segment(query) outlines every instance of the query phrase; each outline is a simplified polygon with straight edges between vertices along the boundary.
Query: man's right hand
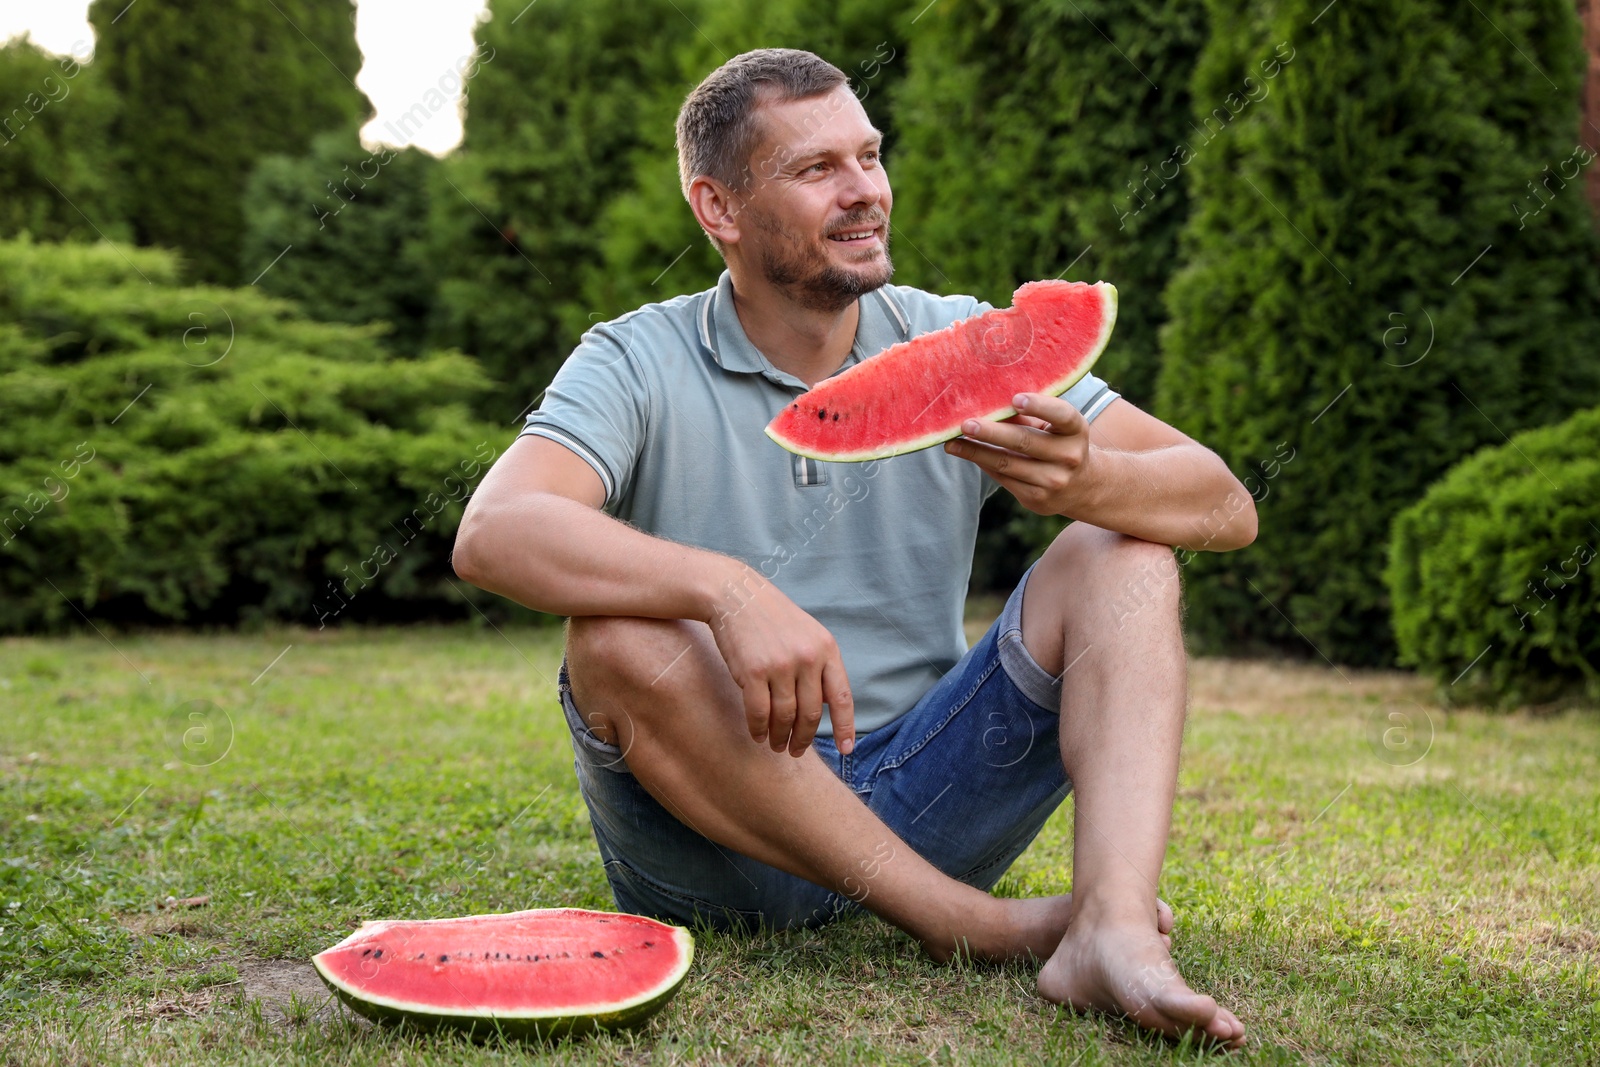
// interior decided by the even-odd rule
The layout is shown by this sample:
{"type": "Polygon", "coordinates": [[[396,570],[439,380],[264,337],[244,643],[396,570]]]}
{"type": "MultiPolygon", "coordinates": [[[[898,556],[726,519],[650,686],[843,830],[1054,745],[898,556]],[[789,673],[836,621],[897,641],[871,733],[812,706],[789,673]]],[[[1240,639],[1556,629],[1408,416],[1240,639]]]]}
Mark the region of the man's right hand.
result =
{"type": "Polygon", "coordinates": [[[855,739],[853,702],[838,645],[829,631],[754,570],[740,563],[718,598],[707,621],[733,678],[742,690],[749,732],[754,740],[799,758],[811,743],[820,723],[823,703],[828,705],[835,743],[841,753],[851,753],[855,739]]]}

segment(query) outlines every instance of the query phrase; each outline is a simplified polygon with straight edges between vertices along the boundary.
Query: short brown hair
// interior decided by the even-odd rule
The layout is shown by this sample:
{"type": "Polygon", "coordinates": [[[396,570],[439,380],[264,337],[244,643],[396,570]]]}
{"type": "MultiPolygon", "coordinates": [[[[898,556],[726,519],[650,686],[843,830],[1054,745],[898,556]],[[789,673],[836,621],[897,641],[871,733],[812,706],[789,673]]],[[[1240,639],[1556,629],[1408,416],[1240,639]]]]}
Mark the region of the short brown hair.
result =
{"type": "Polygon", "coordinates": [[[750,159],[760,142],[761,130],[755,114],[758,105],[769,101],[781,103],[825,94],[849,81],[844,71],[809,51],[781,48],[751,50],[732,58],[707,76],[687,97],[677,117],[676,136],[682,190],[687,199],[692,179],[702,175],[712,177],[737,190],[750,186],[750,159]]]}

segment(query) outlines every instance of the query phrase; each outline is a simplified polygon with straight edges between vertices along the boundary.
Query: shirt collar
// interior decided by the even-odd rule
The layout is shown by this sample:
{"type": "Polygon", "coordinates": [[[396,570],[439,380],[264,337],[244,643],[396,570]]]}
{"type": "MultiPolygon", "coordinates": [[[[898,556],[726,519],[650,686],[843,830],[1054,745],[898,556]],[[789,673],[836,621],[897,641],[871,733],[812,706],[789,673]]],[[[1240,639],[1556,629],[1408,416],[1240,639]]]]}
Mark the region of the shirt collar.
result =
{"type": "MultiPolygon", "coordinates": [[[[707,292],[699,310],[699,331],[701,343],[714,361],[725,370],[743,373],[760,373],[781,384],[804,387],[798,378],[774,367],[748,339],[737,316],[731,272],[725,269],[714,289],[707,292]]],[[[844,366],[849,366],[878,353],[895,343],[909,339],[909,321],[887,285],[859,299],[860,313],[856,336],[844,366]]]]}

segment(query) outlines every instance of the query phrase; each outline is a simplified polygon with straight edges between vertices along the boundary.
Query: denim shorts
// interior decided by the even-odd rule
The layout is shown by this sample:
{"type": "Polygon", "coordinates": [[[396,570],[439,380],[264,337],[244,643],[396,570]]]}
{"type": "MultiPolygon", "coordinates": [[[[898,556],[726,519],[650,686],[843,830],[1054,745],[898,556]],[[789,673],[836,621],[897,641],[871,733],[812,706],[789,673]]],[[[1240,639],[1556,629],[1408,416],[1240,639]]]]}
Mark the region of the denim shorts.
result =
{"type": "MultiPolygon", "coordinates": [[[[816,736],[812,747],[830,769],[906,844],[950,877],[989,891],[1034,838],[1070,791],[1057,740],[1061,683],[1035,662],[1022,643],[1021,610],[1026,574],[989,630],[912,709],[888,725],[858,737],[854,753],[842,757],[829,737],[816,736]]],[[[585,725],[573,702],[565,661],[557,683],[575,754],[575,767],[607,877],[619,909],[691,926],[702,924],[719,929],[816,927],[861,908],[849,882],[838,893],[747,857],[700,835],[665,809],[629,772],[620,747],[602,742],[585,725]]],[[[885,856],[864,856],[865,870],[885,856]]]]}

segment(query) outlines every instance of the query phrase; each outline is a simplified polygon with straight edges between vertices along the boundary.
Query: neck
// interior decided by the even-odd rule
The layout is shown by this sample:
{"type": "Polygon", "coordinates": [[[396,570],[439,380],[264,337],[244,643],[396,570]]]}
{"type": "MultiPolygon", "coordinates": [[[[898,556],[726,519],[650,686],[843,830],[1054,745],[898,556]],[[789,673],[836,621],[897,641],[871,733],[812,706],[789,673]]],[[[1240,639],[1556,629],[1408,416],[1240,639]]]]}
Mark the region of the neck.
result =
{"type": "Polygon", "coordinates": [[[730,267],[735,294],[735,309],[744,332],[753,345],[778,369],[793,375],[810,387],[833,373],[844,363],[853,345],[859,320],[860,300],[855,300],[838,312],[812,309],[797,304],[785,293],[764,280],[730,267]]]}

